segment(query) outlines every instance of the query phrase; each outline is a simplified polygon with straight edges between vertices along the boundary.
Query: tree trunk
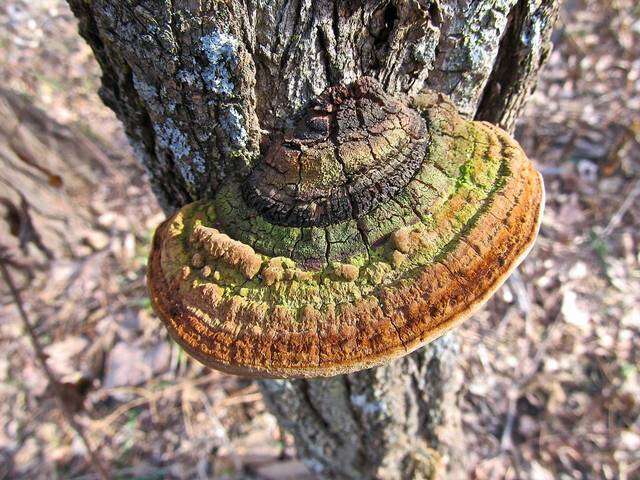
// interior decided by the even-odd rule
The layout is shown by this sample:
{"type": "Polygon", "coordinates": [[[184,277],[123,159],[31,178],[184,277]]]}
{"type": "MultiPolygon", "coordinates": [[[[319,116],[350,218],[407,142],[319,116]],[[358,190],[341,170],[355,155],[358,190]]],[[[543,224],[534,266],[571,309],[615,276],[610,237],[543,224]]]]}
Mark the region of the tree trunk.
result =
{"type": "MultiPolygon", "coordinates": [[[[149,175],[156,194],[167,212],[195,199],[210,198],[228,175],[248,171],[274,134],[286,127],[306,103],[329,86],[367,75],[379,79],[388,92],[416,93],[427,87],[448,94],[464,115],[493,121],[511,131],[549,50],[549,40],[560,0],[231,0],[223,1],[206,0],[68,0],[80,22],[81,33],[91,45],[103,71],[102,99],[116,112],[149,175]]],[[[456,339],[450,335],[388,366],[325,380],[261,381],[266,402],[285,428],[294,433],[300,454],[314,470],[332,478],[432,478],[446,469],[450,478],[464,478],[463,441],[456,405],[462,378],[456,367],[456,339]]]]}

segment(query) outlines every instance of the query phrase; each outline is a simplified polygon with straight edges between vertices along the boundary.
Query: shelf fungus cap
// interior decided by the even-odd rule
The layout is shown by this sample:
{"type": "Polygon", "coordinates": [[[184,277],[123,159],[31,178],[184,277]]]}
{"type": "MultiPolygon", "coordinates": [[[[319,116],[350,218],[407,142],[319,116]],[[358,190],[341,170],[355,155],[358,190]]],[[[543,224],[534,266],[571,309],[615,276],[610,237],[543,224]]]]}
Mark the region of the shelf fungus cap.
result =
{"type": "Polygon", "coordinates": [[[176,341],[205,365],[231,373],[260,377],[309,377],[342,374],[378,365],[411,352],[464,321],[490,297],[526,255],[537,236],[544,200],[543,181],[516,141],[498,127],[461,118],[451,104],[431,91],[414,97],[389,96],[374,79],[363,78],[351,84],[331,87],[317,98],[291,129],[276,139],[246,177],[227,181],[211,200],[188,204],[159,226],[155,234],[149,263],[148,284],[154,308],[176,341]]]}

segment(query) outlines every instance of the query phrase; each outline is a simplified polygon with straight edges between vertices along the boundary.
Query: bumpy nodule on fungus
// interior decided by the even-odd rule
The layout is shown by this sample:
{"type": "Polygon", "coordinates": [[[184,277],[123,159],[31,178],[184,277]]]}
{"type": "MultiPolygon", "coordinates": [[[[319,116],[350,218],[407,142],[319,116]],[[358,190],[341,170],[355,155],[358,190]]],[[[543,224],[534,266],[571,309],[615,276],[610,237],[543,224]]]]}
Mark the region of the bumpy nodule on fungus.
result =
{"type": "Polygon", "coordinates": [[[367,368],[409,353],[462,322],[492,295],[529,251],[537,234],[544,200],[543,181],[518,144],[494,124],[463,120],[445,99],[431,92],[411,97],[387,95],[376,81],[367,77],[350,84],[331,87],[316,99],[292,129],[279,137],[245,177],[227,181],[212,200],[188,204],[157,228],[150,257],[148,279],[153,306],[173,337],[193,356],[212,368],[243,375],[271,377],[304,377],[336,375],[367,368]]]}

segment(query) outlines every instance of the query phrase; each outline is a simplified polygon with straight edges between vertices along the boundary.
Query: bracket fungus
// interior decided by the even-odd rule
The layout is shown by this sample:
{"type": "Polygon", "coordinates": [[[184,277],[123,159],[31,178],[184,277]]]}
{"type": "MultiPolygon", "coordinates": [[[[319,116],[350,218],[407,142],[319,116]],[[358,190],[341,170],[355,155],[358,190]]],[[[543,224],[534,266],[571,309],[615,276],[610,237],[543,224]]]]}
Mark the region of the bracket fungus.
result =
{"type": "Polygon", "coordinates": [[[150,256],[148,282],[153,306],[173,337],[194,357],[213,368],[236,374],[269,377],[300,377],[329,376],[364,369],[404,355],[434,339],[465,320],[486,301],[527,254],[537,235],[544,201],[543,181],[516,141],[499,128],[488,123],[464,120],[443,96],[429,92],[412,97],[388,95],[374,79],[363,78],[351,84],[330,87],[314,101],[293,127],[275,140],[244,178],[229,179],[211,200],[189,203],[158,227],[150,256]]]}

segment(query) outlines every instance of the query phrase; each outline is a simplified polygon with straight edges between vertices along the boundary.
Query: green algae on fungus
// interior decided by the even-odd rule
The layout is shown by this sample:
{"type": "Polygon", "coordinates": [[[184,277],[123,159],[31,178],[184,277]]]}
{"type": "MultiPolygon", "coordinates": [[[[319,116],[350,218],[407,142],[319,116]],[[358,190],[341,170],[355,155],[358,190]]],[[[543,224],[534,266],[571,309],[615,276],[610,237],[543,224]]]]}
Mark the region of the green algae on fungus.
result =
{"type": "Polygon", "coordinates": [[[157,229],[150,260],[149,285],[154,306],[173,336],[195,357],[213,368],[253,376],[308,376],[331,375],[366,368],[410,352],[461,322],[492,294],[529,250],[537,233],[543,201],[542,180],[515,141],[494,125],[463,120],[449,103],[432,92],[412,98],[388,96],[374,80],[364,77],[351,85],[330,88],[318,98],[290,131],[284,133],[267,151],[248,176],[228,181],[212,200],[189,203],[157,229]]]}

